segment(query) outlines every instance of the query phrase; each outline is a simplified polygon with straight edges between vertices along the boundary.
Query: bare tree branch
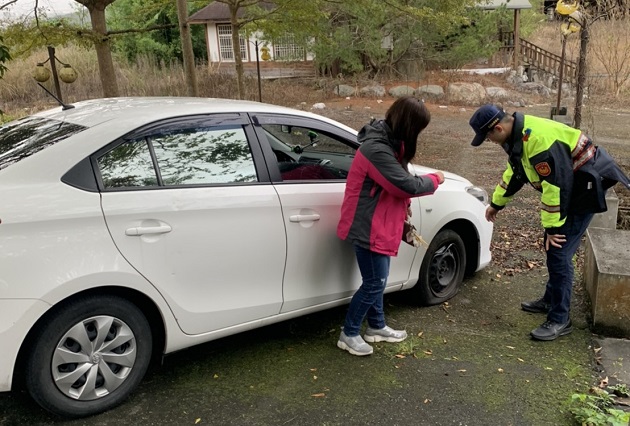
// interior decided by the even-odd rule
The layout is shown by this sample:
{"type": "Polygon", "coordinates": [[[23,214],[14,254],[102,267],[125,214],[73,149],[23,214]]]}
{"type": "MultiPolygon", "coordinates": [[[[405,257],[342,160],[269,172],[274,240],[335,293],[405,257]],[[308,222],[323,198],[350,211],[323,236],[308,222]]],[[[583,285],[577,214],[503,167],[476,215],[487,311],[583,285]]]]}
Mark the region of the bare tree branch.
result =
{"type": "Polygon", "coordinates": [[[117,30],[107,31],[106,36],[113,35],[132,33],[142,33],[157,30],[163,29],[174,28],[178,26],[175,24],[164,24],[162,25],[156,25],[140,29],[131,29],[117,30]]]}
{"type": "Polygon", "coordinates": [[[12,4],[17,2],[19,0],[13,0],[9,1],[9,2],[2,5],[0,5],[0,10],[1,10],[7,7],[12,4]]]}
{"type": "Polygon", "coordinates": [[[38,1],[40,0],[35,0],[34,11],[35,20],[36,22],[36,26],[42,36],[46,42],[46,43],[50,43],[45,33],[40,26],[39,16],[38,11],[38,1]]]}

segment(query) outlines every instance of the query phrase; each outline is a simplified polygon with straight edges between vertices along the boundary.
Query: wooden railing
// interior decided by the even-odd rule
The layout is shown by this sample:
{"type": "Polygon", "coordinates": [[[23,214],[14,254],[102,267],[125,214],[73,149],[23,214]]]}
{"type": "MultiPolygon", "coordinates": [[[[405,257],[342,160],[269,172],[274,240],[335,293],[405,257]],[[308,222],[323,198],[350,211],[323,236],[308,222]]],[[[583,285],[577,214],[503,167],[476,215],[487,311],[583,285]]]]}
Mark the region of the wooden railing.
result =
{"type": "MultiPolygon", "coordinates": [[[[519,46],[519,64],[526,64],[549,73],[559,78],[561,64],[562,60],[561,56],[555,54],[523,39],[520,39],[519,46]]],[[[564,63],[563,80],[576,84],[577,80],[577,63],[565,58],[564,63]]],[[[514,48],[514,34],[511,30],[499,33],[499,40],[501,43],[501,49],[513,52],[514,48]]]]}
{"type": "MultiPolygon", "coordinates": [[[[547,72],[559,77],[562,60],[561,56],[555,54],[525,40],[520,39],[520,59],[527,64],[533,67],[547,72]]],[[[565,58],[563,65],[563,79],[574,84],[577,82],[577,63],[565,58]]]]}

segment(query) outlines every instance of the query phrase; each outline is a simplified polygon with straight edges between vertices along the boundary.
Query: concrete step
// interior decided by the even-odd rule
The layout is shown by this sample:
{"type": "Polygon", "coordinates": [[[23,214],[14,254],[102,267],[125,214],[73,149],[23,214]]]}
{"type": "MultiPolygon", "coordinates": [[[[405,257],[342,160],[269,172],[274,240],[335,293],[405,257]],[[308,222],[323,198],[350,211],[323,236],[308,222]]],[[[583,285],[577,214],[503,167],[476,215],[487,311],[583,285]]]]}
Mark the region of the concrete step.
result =
{"type": "Polygon", "coordinates": [[[593,322],[593,331],[607,336],[629,338],[630,334],[630,231],[623,230],[589,227],[586,234],[586,240],[584,272],[585,287],[590,298],[593,322]]]}

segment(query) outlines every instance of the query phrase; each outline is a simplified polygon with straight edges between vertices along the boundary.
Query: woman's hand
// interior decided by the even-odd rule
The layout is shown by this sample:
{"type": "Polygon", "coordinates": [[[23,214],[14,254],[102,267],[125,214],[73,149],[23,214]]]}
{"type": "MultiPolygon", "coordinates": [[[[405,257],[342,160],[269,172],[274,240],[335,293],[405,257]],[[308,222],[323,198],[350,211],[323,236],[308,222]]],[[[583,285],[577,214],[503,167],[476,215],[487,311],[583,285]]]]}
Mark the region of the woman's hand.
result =
{"type": "Polygon", "coordinates": [[[444,182],[444,176],[443,172],[439,171],[434,172],[434,173],[438,178],[438,183],[441,184],[444,182]]]}

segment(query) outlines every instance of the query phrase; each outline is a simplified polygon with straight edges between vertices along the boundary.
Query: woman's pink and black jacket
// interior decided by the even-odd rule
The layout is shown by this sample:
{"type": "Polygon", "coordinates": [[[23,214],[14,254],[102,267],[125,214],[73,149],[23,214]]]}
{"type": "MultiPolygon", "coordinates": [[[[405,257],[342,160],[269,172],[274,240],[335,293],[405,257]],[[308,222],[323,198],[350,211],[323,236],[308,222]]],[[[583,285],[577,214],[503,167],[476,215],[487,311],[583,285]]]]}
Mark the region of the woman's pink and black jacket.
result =
{"type": "Polygon", "coordinates": [[[373,121],[359,132],[358,139],[361,145],[356,154],[348,174],[345,192],[337,234],[340,238],[375,252],[396,257],[400,245],[407,208],[411,198],[431,194],[436,190],[439,184],[439,177],[434,174],[415,176],[409,173],[400,163],[405,145],[392,136],[392,132],[384,121],[373,121]]]}

